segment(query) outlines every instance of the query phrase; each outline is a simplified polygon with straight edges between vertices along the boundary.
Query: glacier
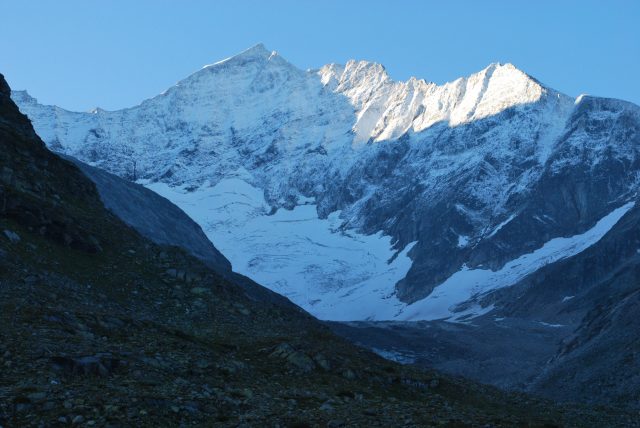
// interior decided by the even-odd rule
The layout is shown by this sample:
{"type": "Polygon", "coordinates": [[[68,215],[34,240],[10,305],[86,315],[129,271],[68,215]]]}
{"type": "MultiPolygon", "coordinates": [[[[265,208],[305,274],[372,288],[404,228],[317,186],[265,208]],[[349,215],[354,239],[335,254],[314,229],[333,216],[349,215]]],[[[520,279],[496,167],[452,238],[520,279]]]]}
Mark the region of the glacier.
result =
{"type": "Polygon", "coordinates": [[[363,235],[351,230],[341,230],[340,212],[335,212],[325,219],[318,219],[313,199],[290,210],[280,209],[273,213],[262,192],[239,178],[231,178],[212,185],[206,182],[198,189],[168,186],[164,183],[142,183],[152,190],[177,204],[193,219],[201,225],[209,238],[232,263],[235,269],[288,298],[320,319],[336,321],[382,321],[389,320],[408,321],[429,320],[468,321],[491,310],[492,306],[468,305],[491,291],[516,284],[520,279],[546,265],[579,253],[601,239],[636,202],[631,202],[613,210],[584,233],[566,238],[554,238],[535,251],[508,262],[499,270],[469,269],[465,267],[437,286],[427,298],[407,305],[395,296],[395,283],[405,276],[412,262],[407,254],[414,244],[394,253],[389,237],[381,234],[363,235]]]}
{"type": "Polygon", "coordinates": [[[279,209],[273,214],[264,198],[263,192],[239,178],[222,180],[213,186],[207,182],[197,189],[169,186],[164,183],[145,183],[147,187],[177,204],[193,219],[200,224],[209,238],[231,262],[234,269],[284,296],[321,319],[336,320],[386,319],[381,306],[404,307],[402,303],[393,298],[393,285],[405,276],[411,264],[407,254],[413,245],[409,245],[401,251],[394,251],[389,237],[382,234],[364,235],[352,230],[341,230],[340,212],[335,212],[325,219],[318,219],[316,207],[311,199],[291,210],[279,209]]]}

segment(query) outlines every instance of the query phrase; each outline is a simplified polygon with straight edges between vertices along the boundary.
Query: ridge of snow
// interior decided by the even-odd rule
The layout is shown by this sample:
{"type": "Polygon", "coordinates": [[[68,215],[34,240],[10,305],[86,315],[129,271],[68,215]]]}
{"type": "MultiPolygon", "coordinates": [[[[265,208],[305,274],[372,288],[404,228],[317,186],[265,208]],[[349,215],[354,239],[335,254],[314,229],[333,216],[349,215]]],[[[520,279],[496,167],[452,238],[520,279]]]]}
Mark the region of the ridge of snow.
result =
{"type": "Polygon", "coordinates": [[[20,105],[25,104],[38,104],[38,100],[29,94],[27,90],[11,90],[11,97],[16,103],[20,105]]]}
{"type": "Polygon", "coordinates": [[[589,95],[587,94],[580,94],[575,100],[575,105],[577,105],[581,103],[584,98],[585,97],[589,95]]]}
{"type": "MultiPolygon", "coordinates": [[[[257,73],[268,68],[264,75],[281,77],[285,74],[305,76],[317,81],[328,90],[346,97],[354,110],[356,118],[351,127],[354,134],[353,142],[357,144],[372,140],[377,142],[396,139],[404,134],[421,132],[438,123],[445,122],[450,126],[457,126],[498,114],[504,110],[537,102],[545,94],[549,93],[568,100],[566,96],[542,86],[534,79],[511,64],[493,63],[477,73],[440,85],[412,77],[404,82],[393,81],[380,63],[351,60],[344,65],[328,64],[313,73],[303,72],[288,62],[276,52],[268,50],[263,44],[259,43],[235,55],[208,65],[172,86],[156,97],[142,101],[140,105],[113,112],[103,110],[99,113],[117,113],[148,105],[180,89],[194,95],[197,87],[203,95],[194,97],[195,102],[223,91],[228,93],[231,89],[226,84],[217,90],[213,86],[219,85],[214,76],[225,72],[231,67],[243,68],[241,74],[257,73]]],[[[14,91],[22,106],[37,101],[24,92],[14,91]]],[[[181,99],[186,99],[186,94],[182,94],[181,99]]],[[[241,82],[240,78],[231,81],[241,82]]]]}
{"type": "Polygon", "coordinates": [[[408,132],[420,132],[439,122],[446,122],[451,126],[456,126],[497,114],[506,109],[535,102],[548,93],[569,98],[546,88],[510,63],[504,64],[494,63],[477,73],[440,85],[411,77],[407,82],[393,82],[380,64],[363,61],[350,60],[346,65],[328,64],[318,71],[321,82],[331,90],[345,95],[350,101],[357,113],[357,119],[354,129],[356,142],[392,140],[408,132]]]}

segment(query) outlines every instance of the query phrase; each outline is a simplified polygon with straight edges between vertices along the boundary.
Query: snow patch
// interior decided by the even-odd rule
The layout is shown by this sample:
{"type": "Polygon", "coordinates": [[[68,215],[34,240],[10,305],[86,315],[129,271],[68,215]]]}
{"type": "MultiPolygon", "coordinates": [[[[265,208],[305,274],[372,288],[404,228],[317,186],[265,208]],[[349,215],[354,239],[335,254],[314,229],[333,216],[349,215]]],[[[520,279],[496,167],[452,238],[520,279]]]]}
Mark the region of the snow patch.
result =
{"type": "Polygon", "coordinates": [[[371,350],[378,355],[390,361],[394,361],[401,364],[411,364],[415,363],[416,359],[415,355],[412,353],[403,352],[394,350],[387,350],[376,348],[372,348],[371,350]]]}
{"type": "Polygon", "coordinates": [[[540,321],[539,324],[540,324],[546,327],[555,328],[560,328],[565,326],[561,324],[552,324],[540,321]]]}
{"type": "Polygon", "coordinates": [[[493,230],[487,237],[487,239],[492,237],[496,234],[506,225],[513,220],[516,216],[516,214],[512,214],[512,215],[502,222],[496,226],[493,230]]]}

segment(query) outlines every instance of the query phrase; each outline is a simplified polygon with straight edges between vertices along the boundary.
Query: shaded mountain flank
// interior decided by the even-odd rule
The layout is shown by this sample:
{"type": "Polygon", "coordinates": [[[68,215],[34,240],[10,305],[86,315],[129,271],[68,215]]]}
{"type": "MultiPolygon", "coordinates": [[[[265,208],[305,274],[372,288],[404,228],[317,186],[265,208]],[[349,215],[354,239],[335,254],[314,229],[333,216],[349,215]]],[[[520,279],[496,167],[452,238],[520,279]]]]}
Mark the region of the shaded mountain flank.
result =
{"type": "Polygon", "coordinates": [[[493,305],[498,309],[464,324],[455,324],[439,321],[411,323],[366,323],[331,324],[334,331],[389,358],[411,362],[509,389],[531,392],[557,400],[607,404],[637,409],[640,402],[639,358],[640,354],[640,330],[637,325],[638,299],[640,288],[640,208],[636,206],[628,211],[606,235],[594,245],[575,256],[544,267],[512,286],[486,296],[483,305],[493,305]]]}

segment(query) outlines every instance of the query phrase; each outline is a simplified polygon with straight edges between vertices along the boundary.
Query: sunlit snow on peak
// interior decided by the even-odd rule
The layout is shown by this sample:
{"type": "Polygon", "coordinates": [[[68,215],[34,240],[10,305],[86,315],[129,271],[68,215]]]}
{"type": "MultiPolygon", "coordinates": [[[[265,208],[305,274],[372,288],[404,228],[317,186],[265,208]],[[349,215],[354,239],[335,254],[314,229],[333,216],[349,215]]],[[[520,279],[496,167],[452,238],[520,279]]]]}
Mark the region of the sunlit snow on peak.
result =
{"type": "Polygon", "coordinates": [[[509,108],[537,102],[549,90],[510,63],[504,64],[494,63],[474,75],[440,85],[420,79],[412,78],[405,82],[395,82],[390,78],[382,65],[363,61],[350,61],[344,66],[333,64],[322,67],[318,72],[321,82],[331,90],[344,95],[349,99],[356,112],[356,122],[353,127],[356,142],[392,140],[408,132],[420,132],[439,122],[446,122],[451,126],[456,126],[497,114],[509,108]]]}

